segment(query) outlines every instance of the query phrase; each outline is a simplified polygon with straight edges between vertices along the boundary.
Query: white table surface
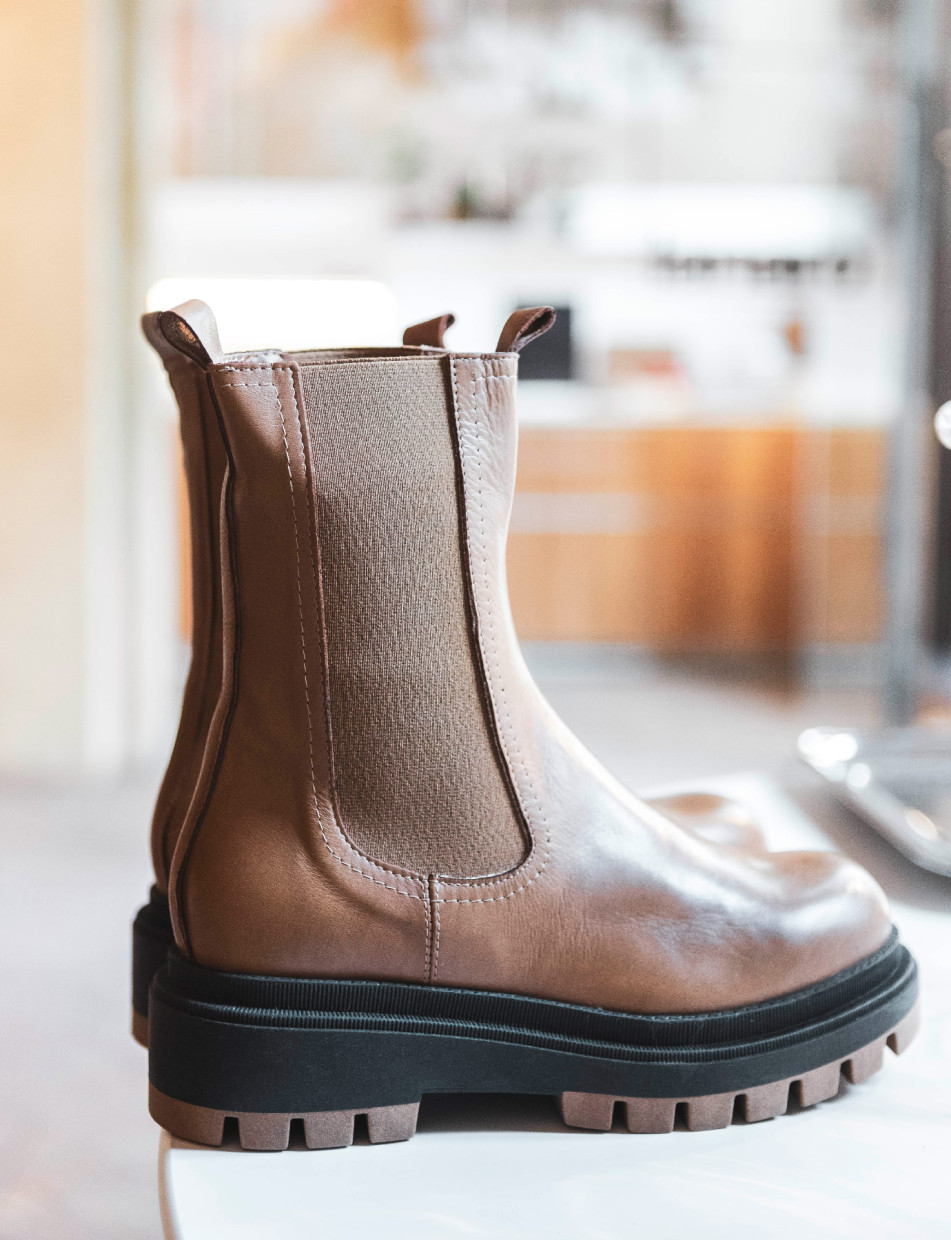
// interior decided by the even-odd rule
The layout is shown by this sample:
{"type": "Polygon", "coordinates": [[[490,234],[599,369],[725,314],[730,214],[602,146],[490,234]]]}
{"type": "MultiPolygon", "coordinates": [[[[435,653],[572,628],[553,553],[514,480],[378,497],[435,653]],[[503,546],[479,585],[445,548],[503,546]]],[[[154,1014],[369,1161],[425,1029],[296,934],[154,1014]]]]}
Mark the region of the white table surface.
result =
{"type": "Polygon", "coordinates": [[[650,1135],[580,1133],[563,1127],[549,1099],[425,1099],[416,1136],[407,1143],[321,1151],[262,1153],[201,1148],[161,1135],[158,1184],[167,1240],[363,1239],[432,1240],[456,1237],[514,1240],[614,1240],[629,1236],[729,1238],[750,1235],[800,1240],[823,1237],[899,1240],[951,1236],[951,881],[924,874],[899,857],[830,796],[809,774],[796,772],[782,784],[751,774],[709,781],[703,787],[731,793],[753,804],[766,824],[770,847],[836,847],[862,860],[888,891],[902,936],[921,964],[925,1021],[918,1039],[900,1060],[887,1052],[884,1070],[859,1087],[844,1085],[838,1099],[770,1121],[709,1132],[650,1135]]]}

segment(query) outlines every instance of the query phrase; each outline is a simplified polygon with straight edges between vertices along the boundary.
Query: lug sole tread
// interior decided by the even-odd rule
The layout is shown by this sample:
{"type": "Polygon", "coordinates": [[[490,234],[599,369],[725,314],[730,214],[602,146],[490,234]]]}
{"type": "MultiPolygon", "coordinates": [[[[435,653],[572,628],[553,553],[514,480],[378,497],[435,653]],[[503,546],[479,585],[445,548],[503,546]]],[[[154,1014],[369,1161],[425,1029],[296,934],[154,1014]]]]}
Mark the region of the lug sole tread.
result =
{"type": "MultiPolygon", "coordinates": [[[[852,1085],[863,1083],[882,1067],[885,1047],[900,1055],[918,1031],[919,1011],[917,1004],[891,1031],[847,1057],[797,1076],[737,1092],[693,1097],[649,1098],[618,1097],[608,1094],[566,1092],[559,1097],[562,1119],[570,1127],[599,1131],[611,1130],[617,1108],[621,1108],[628,1133],[655,1134],[671,1132],[681,1116],[689,1132],[728,1128],[737,1113],[748,1123],[765,1121],[787,1112],[791,1097],[799,1106],[811,1107],[838,1094],[843,1074],[852,1085]]],[[[356,1117],[365,1116],[370,1144],[406,1141],[416,1132],[419,1103],[348,1110],[301,1113],[230,1112],[186,1103],[173,1099],[150,1085],[149,1108],[154,1120],[178,1138],[202,1145],[221,1146],[227,1137],[228,1121],[236,1121],[238,1142],[244,1150],[285,1151],[291,1142],[292,1122],[301,1130],[307,1149],[341,1148],[353,1144],[356,1117]]]]}
{"type": "Polygon", "coordinates": [[[353,1144],[357,1116],[365,1116],[370,1144],[406,1141],[415,1134],[419,1103],[363,1109],[301,1113],[230,1112],[184,1103],[169,1097],[149,1085],[149,1108],[153,1118],[175,1136],[201,1145],[220,1146],[225,1142],[227,1120],[236,1120],[239,1145],[246,1150],[265,1151],[285,1151],[290,1143],[292,1122],[296,1121],[303,1130],[304,1143],[308,1149],[342,1148],[353,1144]]]}
{"type": "Polygon", "coordinates": [[[919,1009],[917,1004],[890,1033],[882,1036],[845,1058],[817,1068],[798,1076],[737,1092],[681,1098],[629,1098],[587,1093],[563,1093],[560,1099],[562,1119],[571,1127],[602,1131],[612,1129],[616,1108],[622,1109],[626,1131],[639,1134],[671,1133],[680,1117],[688,1131],[706,1131],[728,1127],[737,1113],[748,1123],[764,1121],[786,1113],[791,1098],[802,1107],[810,1107],[838,1095],[842,1075],[852,1085],[861,1084],[881,1069],[886,1046],[899,1056],[913,1040],[919,1026],[919,1009]]]}

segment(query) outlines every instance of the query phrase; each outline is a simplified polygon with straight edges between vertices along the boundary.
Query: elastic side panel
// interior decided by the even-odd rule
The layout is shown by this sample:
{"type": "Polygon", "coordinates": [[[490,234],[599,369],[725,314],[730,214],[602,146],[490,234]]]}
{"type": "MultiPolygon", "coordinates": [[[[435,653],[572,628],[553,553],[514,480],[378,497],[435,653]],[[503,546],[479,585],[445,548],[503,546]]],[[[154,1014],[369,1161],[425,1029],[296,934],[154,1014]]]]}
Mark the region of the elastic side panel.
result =
{"type": "Polygon", "coordinates": [[[439,359],[349,361],[302,367],[302,385],[311,436],[324,595],[333,755],[343,828],[355,845],[376,859],[417,871],[455,877],[475,877],[504,872],[519,863],[527,852],[526,841],[500,770],[478,682],[468,627],[454,449],[443,364],[439,359]]]}

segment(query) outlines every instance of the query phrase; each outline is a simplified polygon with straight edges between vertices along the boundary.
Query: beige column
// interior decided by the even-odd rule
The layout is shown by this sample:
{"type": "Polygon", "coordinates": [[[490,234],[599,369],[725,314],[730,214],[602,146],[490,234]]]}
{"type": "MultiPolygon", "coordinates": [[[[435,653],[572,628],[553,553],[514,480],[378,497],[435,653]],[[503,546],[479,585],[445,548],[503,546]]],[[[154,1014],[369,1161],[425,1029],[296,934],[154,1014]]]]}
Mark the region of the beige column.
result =
{"type": "Polygon", "coordinates": [[[124,351],[122,333],[128,299],[122,204],[123,26],[128,7],[99,0],[8,0],[0,6],[0,389],[0,772],[44,773],[116,768],[129,754],[129,583],[124,567],[135,555],[129,527],[129,412],[123,397],[124,351]]]}

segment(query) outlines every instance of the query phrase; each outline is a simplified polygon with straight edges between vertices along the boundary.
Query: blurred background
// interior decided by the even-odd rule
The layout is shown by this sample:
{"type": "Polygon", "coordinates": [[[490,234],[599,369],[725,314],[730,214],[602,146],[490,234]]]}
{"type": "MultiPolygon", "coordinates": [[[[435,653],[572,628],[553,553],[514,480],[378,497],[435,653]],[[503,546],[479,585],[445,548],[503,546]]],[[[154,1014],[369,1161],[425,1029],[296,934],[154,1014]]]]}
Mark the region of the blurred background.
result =
{"type": "Polygon", "coordinates": [[[174,731],[189,639],[187,529],[174,408],[159,366],[137,334],[139,313],[200,295],[217,310],[225,348],[395,343],[405,324],[454,311],[450,348],[488,350],[514,307],[555,304],[558,326],[522,354],[520,466],[508,558],[516,627],[552,701],[616,773],[639,789],[787,762],[805,725],[946,720],[951,602],[951,484],[927,425],[951,392],[951,332],[947,10],[933,0],[10,0],[0,6],[0,342],[6,378],[0,400],[0,927],[4,994],[14,994],[0,1037],[0,1237],[157,1236],[144,1059],[125,1034],[127,922],[147,888],[149,807],[174,731]],[[52,1030],[76,1030],[69,1052],[52,1030]]]}

